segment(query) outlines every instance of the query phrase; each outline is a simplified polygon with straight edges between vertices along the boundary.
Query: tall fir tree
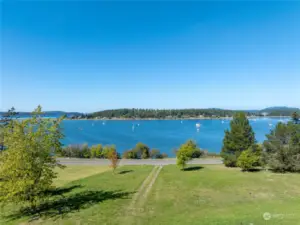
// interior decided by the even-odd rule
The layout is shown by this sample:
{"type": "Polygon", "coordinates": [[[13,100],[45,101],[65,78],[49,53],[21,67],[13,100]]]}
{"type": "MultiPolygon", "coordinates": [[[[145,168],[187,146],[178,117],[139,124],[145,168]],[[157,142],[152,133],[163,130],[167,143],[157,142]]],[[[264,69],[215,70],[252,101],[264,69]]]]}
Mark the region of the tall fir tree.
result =
{"type": "Polygon", "coordinates": [[[251,146],[256,143],[255,136],[255,135],[245,113],[241,112],[234,114],[233,120],[230,123],[230,130],[225,130],[225,135],[223,141],[223,145],[222,149],[221,154],[224,160],[224,164],[229,167],[236,167],[237,160],[241,153],[246,150],[251,146]]]}

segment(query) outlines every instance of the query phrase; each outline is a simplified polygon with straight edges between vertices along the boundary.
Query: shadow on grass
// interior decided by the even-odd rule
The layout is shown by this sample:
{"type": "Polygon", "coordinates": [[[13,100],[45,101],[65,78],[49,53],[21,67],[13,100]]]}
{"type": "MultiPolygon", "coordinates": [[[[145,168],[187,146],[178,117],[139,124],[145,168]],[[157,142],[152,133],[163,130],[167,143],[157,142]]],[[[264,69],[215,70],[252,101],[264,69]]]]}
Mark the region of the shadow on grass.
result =
{"type": "Polygon", "coordinates": [[[122,170],[124,171],[120,171],[119,174],[125,174],[133,172],[133,170],[122,170]]]}
{"type": "Polygon", "coordinates": [[[185,171],[195,171],[205,168],[201,166],[191,166],[193,167],[188,167],[181,170],[185,171]]]}
{"type": "Polygon", "coordinates": [[[260,168],[252,168],[254,169],[250,169],[246,171],[242,171],[245,172],[260,172],[264,170],[260,168]]]}
{"type": "Polygon", "coordinates": [[[95,204],[108,200],[119,199],[124,198],[128,198],[129,195],[134,194],[131,192],[109,191],[85,191],[73,194],[68,196],[57,199],[49,200],[39,205],[33,210],[27,207],[23,208],[16,212],[6,217],[9,220],[13,220],[18,219],[24,217],[30,217],[31,221],[37,219],[41,217],[46,218],[52,218],[56,219],[59,217],[64,217],[68,213],[69,213],[90,207],[95,204]]]}
{"type": "Polygon", "coordinates": [[[82,188],[84,186],[80,185],[74,185],[69,187],[63,188],[57,188],[48,190],[43,193],[47,196],[55,196],[57,195],[64,196],[62,195],[70,192],[73,190],[78,188],[82,188]]]}

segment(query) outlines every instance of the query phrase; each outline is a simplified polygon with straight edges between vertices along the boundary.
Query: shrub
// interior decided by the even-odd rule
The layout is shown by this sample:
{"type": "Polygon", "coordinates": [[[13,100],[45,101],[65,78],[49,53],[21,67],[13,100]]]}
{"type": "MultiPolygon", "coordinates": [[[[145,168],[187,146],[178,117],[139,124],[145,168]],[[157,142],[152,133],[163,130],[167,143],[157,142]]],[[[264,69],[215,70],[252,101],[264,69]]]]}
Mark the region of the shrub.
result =
{"type": "Polygon", "coordinates": [[[137,159],[137,155],[135,151],[131,150],[128,150],[124,152],[122,156],[122,158],[127,159],[137,159]]]}
{"type": "Polygon", "coordinates": [[[237,166],[241,168],[242,168],[243,171],[247,171],[251,170],[260,165],[260,161],[262,150],[260,146],[256,145],[254,145],[247,150],[242,152],[239,157],[237,161],[237,166]]]}
{"type": "Polygon", "coordinates": [[[113,151],[115,150],[115,146],[113,145],[107,145],[103,147],[102,156],[101,154],[102,158],[108,159],[109,158],[109,154],[113,151]]]}
{"type": "Polygon", "coordinates": [[[133,150],[134,152],[135,150],[138,159],[146,159],[150,157],[150,148],[146,145],[140,142],[139,143],[138,142],[133,150]]]}
{"type": "Polygon", "coordinates": [[[223,160],[224,165],[227,167],[236,167],[237,158],[239,158],[236,155],[232,154],[222,154],[223,160]]]}
{"type": "Polygon", "coordinates": [[[91,153],[90,149],[87,144],[83,144],[81,148],[81,157],[84,158],[90,158],[91,157],[91,153]]]}
{"type": "Polygon", "coordinates": [[[159,150],[157,149],[152,149],[150,152],[150,157],[152,158],[156,158],[161,155],[159,150]]]}
{"type": "Polygon", "coordinates": [[[102,158],[102,150],[103,152],[102,145],[100,144],[96,145],[91,146],[90,151],[91,149],[91,158],[102,158]]]}

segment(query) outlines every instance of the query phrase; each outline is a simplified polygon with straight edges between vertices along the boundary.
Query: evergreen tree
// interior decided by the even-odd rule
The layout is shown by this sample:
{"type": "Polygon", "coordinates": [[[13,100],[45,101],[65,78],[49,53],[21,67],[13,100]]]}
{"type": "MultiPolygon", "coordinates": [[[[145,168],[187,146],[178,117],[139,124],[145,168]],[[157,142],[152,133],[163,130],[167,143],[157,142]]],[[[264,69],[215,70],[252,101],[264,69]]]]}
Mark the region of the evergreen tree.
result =
{"type": "Polygon", "coordinates": [[[267,139],[264,143],[265,152],[264,153],[264,160],[270,168],[275,171],[282,172],[290,171],[289,172],[300,172],[300,124],[294,124],[291,122],[287,124],[279,123],[274,130],[273,129],[269,135],[267,135],[267,139]]]}
{"type": "Polygon", "coordinates": [[[295,111],[292,115],[292,119],[296,125],[297,124],[299,123],[299,119],[300,117],[298,113],[296,112],[295,111]]]}
{"type": "Polygon", "coordinates": [[[255,136],[251,126],[250,125],[245,113],[241,112],[235,114],[232,121],[230,123],[230,131],[228,130],[225,131],[225,135],[223,141],[223,145],[222,149],[221,154],[224,160],[224,164],[229,167],[235,167],[236,165],[237,160],[241,153],[246,150],[251,146],[256,143],[255,136]]]}

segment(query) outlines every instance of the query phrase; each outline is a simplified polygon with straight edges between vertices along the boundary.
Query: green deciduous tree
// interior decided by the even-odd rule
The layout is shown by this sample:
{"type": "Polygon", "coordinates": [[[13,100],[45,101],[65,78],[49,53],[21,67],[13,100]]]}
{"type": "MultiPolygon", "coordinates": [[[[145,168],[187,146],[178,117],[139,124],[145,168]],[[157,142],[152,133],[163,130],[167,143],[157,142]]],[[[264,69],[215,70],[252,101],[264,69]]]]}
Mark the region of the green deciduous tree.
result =
{"type": "Polygon", "coordinates": [[[225,131],[225,135],[223,141],[223,145],[221,153],[222,158],[223,157],[225,165],[231,167],[235,167],[236,165],[237,160],[241,153],[246,150],[251,146],[256,143],[255,138],[255,136],[251,126],[250,125],[245,113],[236,113],[233,118],[233,119],[230,123],[230,131],[228,130],[225,131]]]}
{"type": "Polygon", "coordinates": [[[53,156],[61,147],[60,139],[64,137],[61,131],[60,124],[63,118],[55,119],[44,119],[40,116],[42,113],[40,105],[33,113],[32,118],[21,120],[11,120],[4,128],[4,144],[7,150],[0,152],[0,194],[0,202],[17,202],[15,203],[29,202],[31,207],[34,208],[39,200],[44,197],[44,192],[51,187],[52,181],[56,176],[55,167],[62,167],[53,156]]]}
{"type": "Polygon", "coordinates": [[[287,124],[279,123],[274,130],[273,129],[269,135],[267,135],[267,139],[264,143],[265,152],[264,153],[264,161],[267,162],[268,166],[275,171],[282,172],[288,171],[291,172],[296,172],[300,171],[300,125],[290,122],[287,124]]]}
{"type": "Polygon", "coordinates": [[[184,169],[188,161],[191,160],[194,152],[199,149],[194,141],[190,140],[189,139],[186,143],[182,144],[178,150],[176,151],[177,165],[183,169],[184,169]]]}
{"type": "Polygon", "coordinates": [[[102,156],[102,145],[100,144],[96,145],[91,146],[90,150],[91,152],[91,158],[101,158],[102,156]]]}
{"type": "Polygon", "coordinates": [[[15,109],[13,106],[12,108],[7,111],[7,112],[3,114],[1,119],[0,120],[0,151],[4,150],[3,135],[3,130],[6,125],[8,125],[11,120],[15,118],[18,114],[15,110],[15,109]]]}
{"type": "Polygon", "coordinates": [[[133,150],[136,152],[138,158],[141,159],[146,159],[150,157],[150,148],[146,145],[140,142],[139,143],[138,142],[133,150]]]}

